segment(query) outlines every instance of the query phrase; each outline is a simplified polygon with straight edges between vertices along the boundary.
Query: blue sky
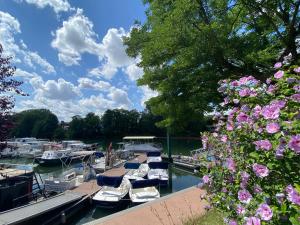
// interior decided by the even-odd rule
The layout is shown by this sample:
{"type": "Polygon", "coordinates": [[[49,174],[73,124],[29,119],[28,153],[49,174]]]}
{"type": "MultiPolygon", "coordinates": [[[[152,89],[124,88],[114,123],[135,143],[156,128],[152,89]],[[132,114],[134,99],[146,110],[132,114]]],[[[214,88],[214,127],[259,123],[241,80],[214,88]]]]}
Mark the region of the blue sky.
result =
{"type": "Polygon", "coordinates": [[[122,36],[128,36],[135,20],[145,22],[145,7],[140,0],[111,0],[107,1],[101,0],[0,0],[0,42],[3,46],[5,55],[13,56],[13,62],[17,69],[15,76],[24,82],[22,89],[30,95],[26,97],[16,97],[16,104],[15,111],[19,111],[34,108],[47,108],[56,114],[60,120],[69,121],[72,116],[77,115],[85,116],[89,111],[101,115],[106,109],[119,108],[143,110],[145,101],[157,93],[146,87],[137,87],[136,80],[143,75],[143,70],[136,65],[140,58],[130,58],[126,55],[122,40],[122,36]]]}

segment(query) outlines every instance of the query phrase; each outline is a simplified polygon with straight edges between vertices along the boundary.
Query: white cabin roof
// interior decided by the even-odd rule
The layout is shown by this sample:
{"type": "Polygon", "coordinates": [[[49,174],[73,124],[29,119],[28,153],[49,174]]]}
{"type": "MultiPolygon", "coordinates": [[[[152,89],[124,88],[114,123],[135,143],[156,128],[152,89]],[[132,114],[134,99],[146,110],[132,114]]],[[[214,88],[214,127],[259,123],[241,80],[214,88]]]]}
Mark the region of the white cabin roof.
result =
{"type": "Polygon", "coordinates": [[[123,140],[152,140],[156,138],[155,136],[127,136],[123,137],[123,140]]]}

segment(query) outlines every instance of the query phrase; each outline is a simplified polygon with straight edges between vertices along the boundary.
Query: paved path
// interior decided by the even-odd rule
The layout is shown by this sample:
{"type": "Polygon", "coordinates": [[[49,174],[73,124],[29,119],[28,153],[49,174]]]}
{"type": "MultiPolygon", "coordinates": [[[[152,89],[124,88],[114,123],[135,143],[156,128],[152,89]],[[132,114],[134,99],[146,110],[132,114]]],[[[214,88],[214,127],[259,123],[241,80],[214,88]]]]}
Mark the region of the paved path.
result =
{"type": "Polygon", "coordinates": [[[151,202],[132,208],[126,210],[91,222],[85,225],[157,225],[180,225],[191,217],[198,215],[201,215],[205,213],[205,205],[208,205],[205,201],[200,199],[200,195],[205,194],[205,191],[197,188],[193,187],[169,195],[155,201],[151,202]]]}

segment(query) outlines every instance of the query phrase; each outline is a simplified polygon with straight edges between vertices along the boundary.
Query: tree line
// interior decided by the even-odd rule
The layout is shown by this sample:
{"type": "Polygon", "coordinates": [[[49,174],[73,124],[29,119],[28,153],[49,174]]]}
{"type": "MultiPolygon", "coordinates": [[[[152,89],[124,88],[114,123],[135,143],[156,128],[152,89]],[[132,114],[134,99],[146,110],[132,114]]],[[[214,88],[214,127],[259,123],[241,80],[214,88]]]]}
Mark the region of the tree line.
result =
{"type": "MultiPolygon", "coordinates": [[[[59,122],[57,116],[47,109],[32,109],[17,113],[12,116],[13,128],[10,134],[10,138],[17,137],[29,137],[44,138],[52,140],[74,139],[87,140],[96,140],[103,137],[110,138],[117,137],[121,137],[129,135],[146,135],[165,136],[167,131],[163,128],[157,127],[156,123],[161,120],[160,116],[155,116],[147,109],[142,112],[139,112],[135,110],[111,109],[106,110],[101,117],[91,112],[84,117],[78,116],[74,116],[71,121],[67,123],[63,121],[59,122]]],[[[194,131],[194,134],[190,133],[186,133],[182,135],[197,135],[198,137],[200,131],[205,130],[208,123],[203,123],[203,127],[195,126],[189,131],[194,131]]]]}

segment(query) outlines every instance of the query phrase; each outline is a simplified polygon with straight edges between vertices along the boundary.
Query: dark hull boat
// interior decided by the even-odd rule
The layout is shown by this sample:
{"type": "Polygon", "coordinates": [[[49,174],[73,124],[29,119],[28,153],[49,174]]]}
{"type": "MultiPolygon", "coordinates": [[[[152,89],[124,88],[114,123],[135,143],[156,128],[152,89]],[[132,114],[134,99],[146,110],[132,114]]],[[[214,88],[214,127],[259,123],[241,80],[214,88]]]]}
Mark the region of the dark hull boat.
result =
{"type": "Polygon", "coordinates": [[[69,160],[70,162],[70,157],[66,157],[54,159],[45,159],[41,157],[37,157],[36,159],[35,157],[35,162],[39,164],[41,166],[57,166],[62,164],[63,163],[68,163],[69,160]]]}
{"type": "Polygon", "coordinates": [[[0,165],[0,211],[8,210],[13,208],[27,203],[31,200],[32,196],[32,190],[34,171],[29,171],[23,170],[11,167],[7,165],[0,165]]]}

